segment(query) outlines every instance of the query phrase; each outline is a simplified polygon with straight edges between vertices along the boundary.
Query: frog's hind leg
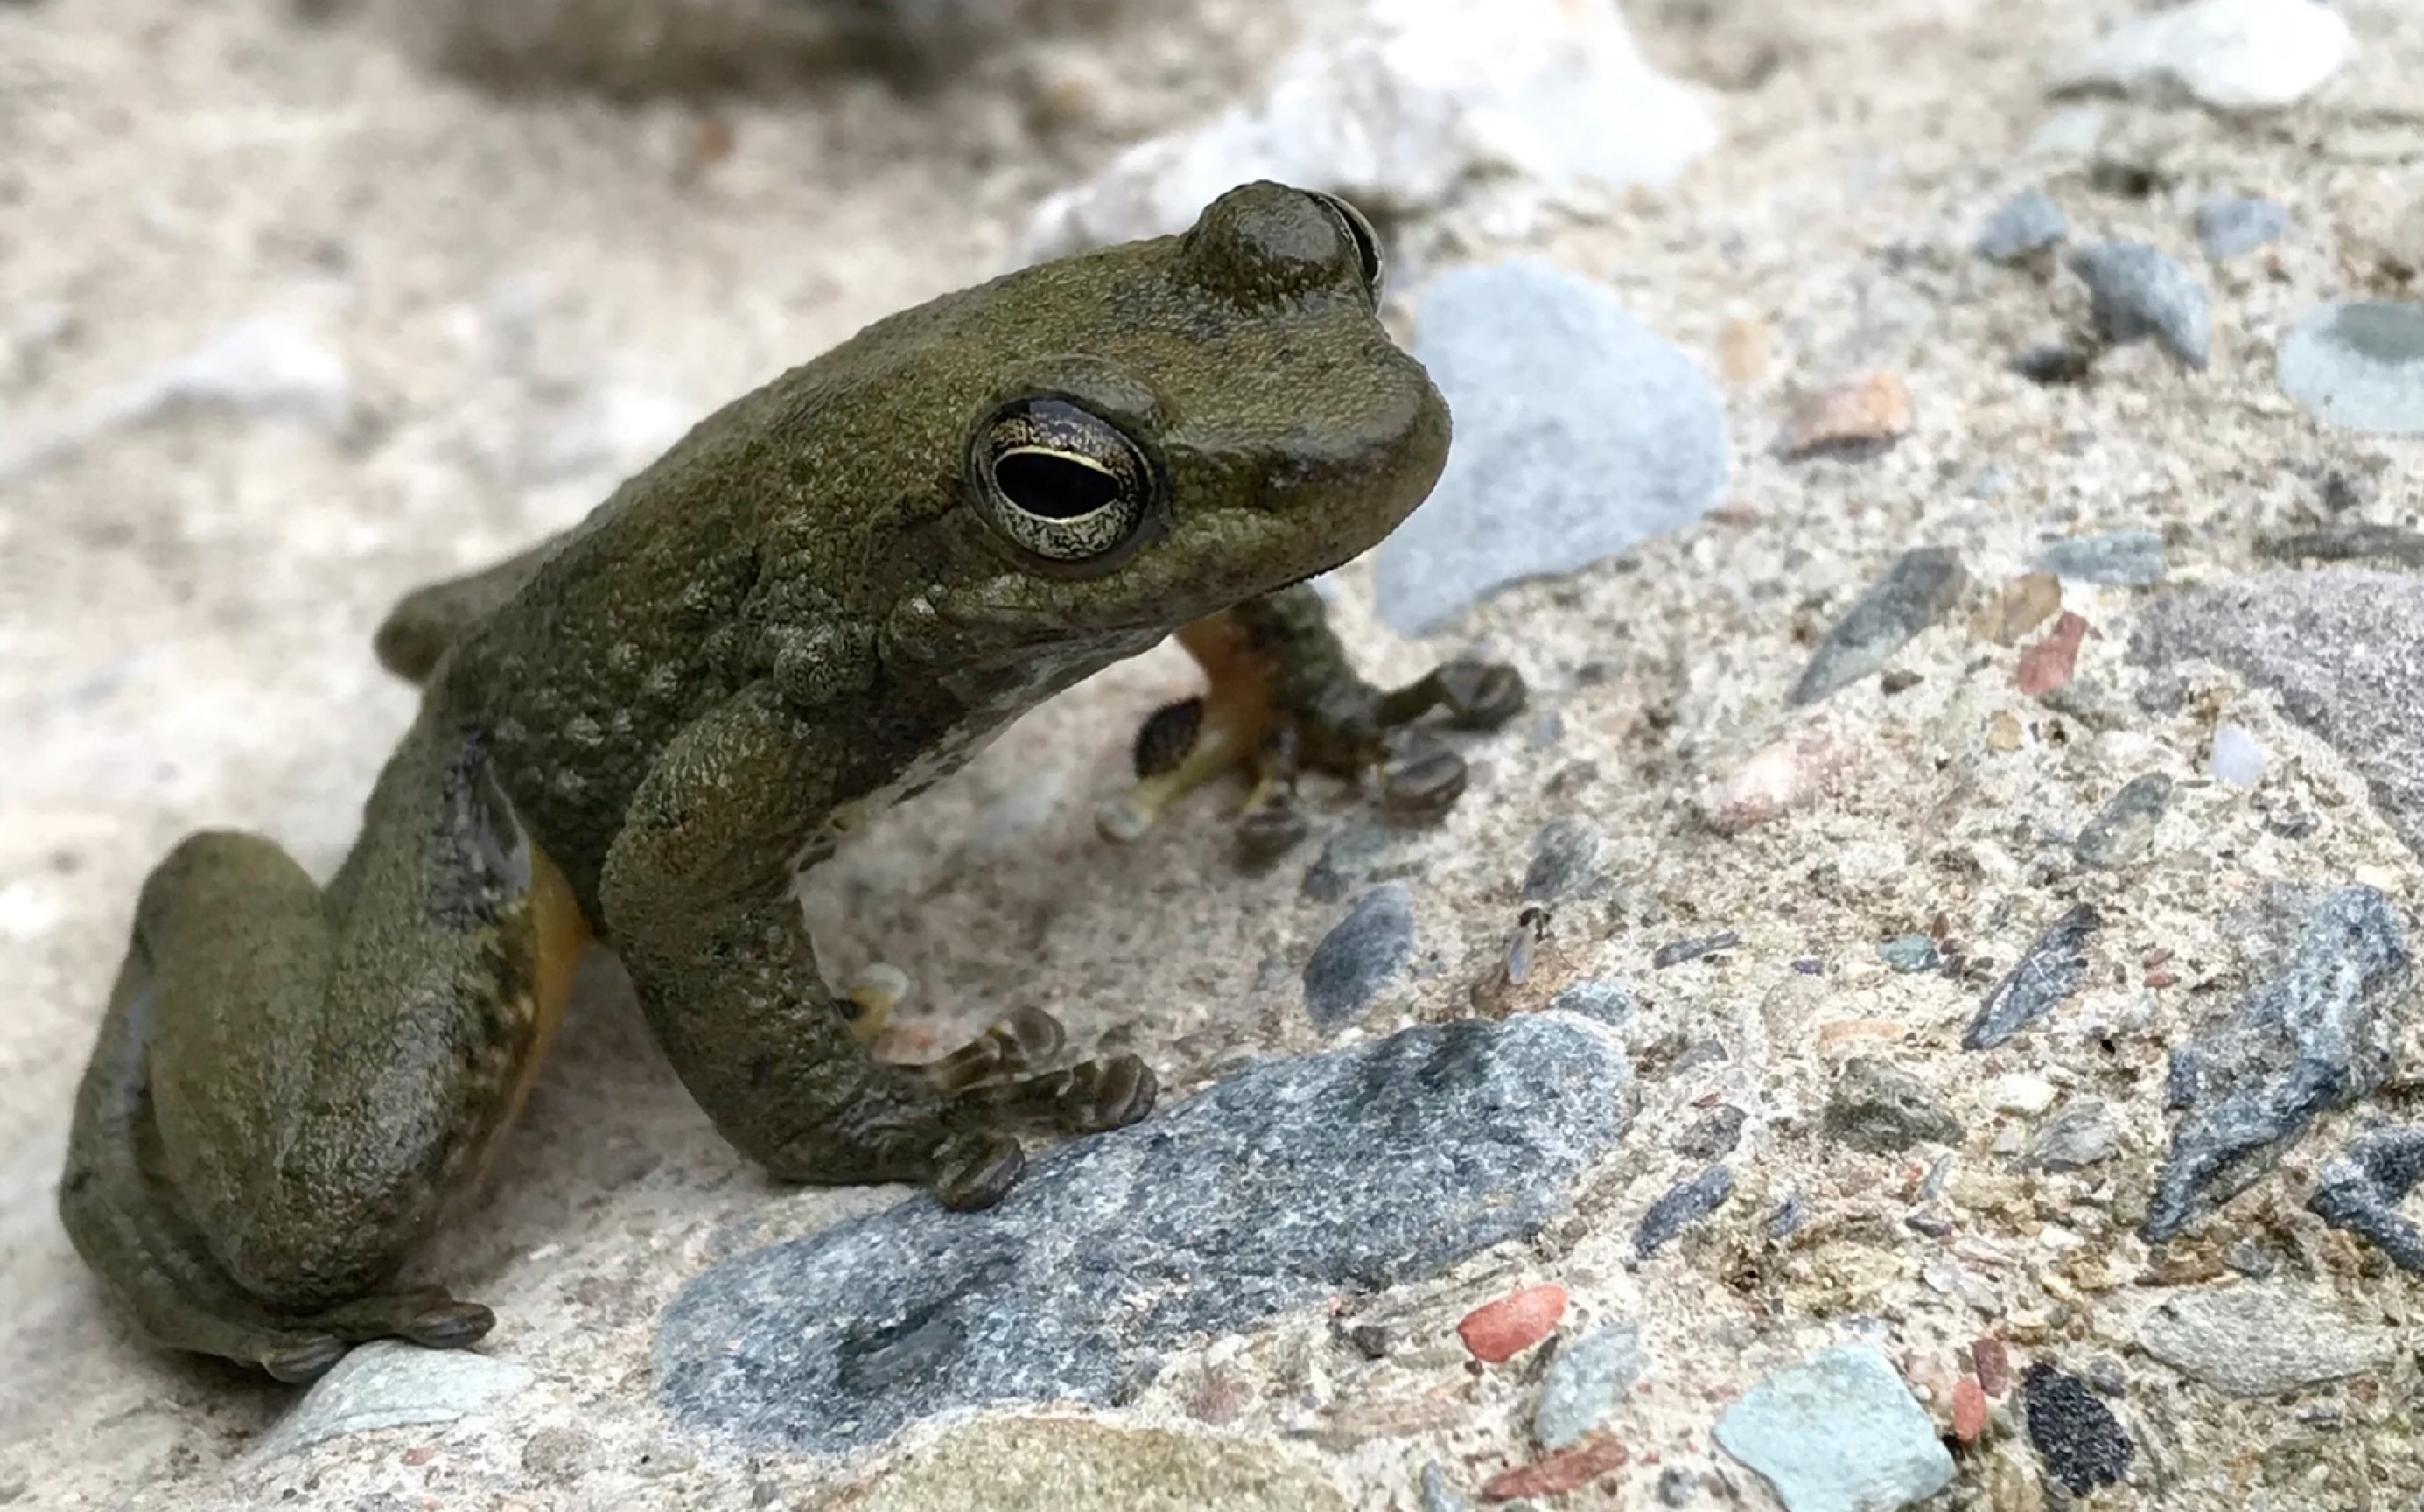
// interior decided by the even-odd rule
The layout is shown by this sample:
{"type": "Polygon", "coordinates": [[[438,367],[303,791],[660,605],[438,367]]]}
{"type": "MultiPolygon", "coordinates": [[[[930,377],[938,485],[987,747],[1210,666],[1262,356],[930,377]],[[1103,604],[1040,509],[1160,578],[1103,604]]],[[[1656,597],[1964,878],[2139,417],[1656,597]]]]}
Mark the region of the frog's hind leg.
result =
{"type": "MultiPolygon", "coordinates": [[[[1067,1049],[1066,1028],[1051,1014],[1030,1005],[1001,1015],[973,1041],[940,1058],[914,1068],[938,1091],[1000,1122],[1048,1125],[1079,1134],[1123,1127],[1144,1115],[1157,1094],[1157,1081],[1140,1058],[1117,1056],[1053,1069],[1067,1049]]],[[[861,974],[851,985],[843,1011],[859,1041],[871,1048],[907,988],[907,979],[896,968],[880,965],[861,974]]]]}
{"type": "Polygon", "coordinates": [[[325,891],[270,840],[234,833],[198,834],[178,847],[146,881],[130,945],[76,1102],[59,1207],[69,1233],[117,1300],[159,1343],[255,1364],[284,1379],[311,1378],[360,1339],[394,1335],[439,1347],[470,1345],[488,1330],[490,1312],[433,1288],[395,1290],[394,1273],[434,1219],[440,1195],[468,1173],[509,1118],[551,1026],[542,1000],[567,981],[578,914],[500,806],[476,759],[430,763],[423,742],[410,741],[382,778],[371,833],[325,891]],[[426,821],[406,822],[419,799],[426,821]]]}

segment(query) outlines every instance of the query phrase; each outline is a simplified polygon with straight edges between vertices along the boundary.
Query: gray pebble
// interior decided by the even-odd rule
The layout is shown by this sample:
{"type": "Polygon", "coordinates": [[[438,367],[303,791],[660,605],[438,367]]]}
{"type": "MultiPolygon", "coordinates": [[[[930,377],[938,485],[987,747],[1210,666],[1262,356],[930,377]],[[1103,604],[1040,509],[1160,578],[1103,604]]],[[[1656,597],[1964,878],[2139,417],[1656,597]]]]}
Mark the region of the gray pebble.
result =
{"type": "Polygon", "coordinates": [[[434,1350],[390,1339],[357,1345],[313,1384],[263,1437],[259,1451],[265,1456],[291,1454],[333,1438],[386,1427],[446,1424],[483,1410],[529,1387],[535,1377],[518,1363],[466,1350],[434,1350]]]}
{"type": "Polygon", "coordinates": [[[2370,1096],[2392,1069],[2416,973],[2403,931],[2384,894],[2361,884],[2321,894],[2279,887],[2269,900],[2273,913],[2268,931],[2284,949],[2283,963],[2241,1002],[2227,1022],[2175,1053],[2166,1088],[2166,1105],[2183,1111],[2141,1232],[2149,1244],[2173,1238],[2209,1203],[2224,1201],[2262,1174],[2281,1147],[2302,1136],[2320,1113],[2370,1096]]]}
{"type": "Polygon", "coordinates": [[[1742,941],[1738,931],[1727,931],[1714,934],[1674,941],[1661,947],[1652,954],[1652,969],[1662,969],[1712,956],[1739,946],[1742,941]]]}
{"type": "Polygon", "coordinates": [[[1637,1378],[1647,1363],[1637,1323],[1620,1321],[1605,1325],[1564,1345],[1549,1367],[1534,1416],[1534,1438],[1546,1451],[1559,1451],[1579,1442],[1598,1427],[1637,1378]]]}
{"type": "Polygon", "coordinates": [[[1484,597],[1525,579],[1567,574],[1696,520],[1722,500],[1730,462],[1723,395],[1686,354],[1629,314],[1612,291],[1533,258],[1491,266],[1453,268],[1433,280],[1422,296],[1412,344],[1455,415],[1456,443],[1432,496],[1374,552],[1376,606],[1382,620],[1403,635],[1429,634],[1484,597]]]}
{"type": "Polygon", "coordinates": [[[1546,1005],[1550,1010],[1568,1011],[1614,1027],[1620,1026],[1629,1020],[1634,1011],[1634,1000],[1630,989],[1619,980],[1597,979],[1579,982],[1561,991],[1546,1005]]]}
{"type": "Polygon", "coordinates": [[[1473,1503],[1453,1486],[1444,1467],[1435,1460],[1425,1464],[1420,1476],[1420,1492],[1422,1512],[1473,1512],[1473,1503]]]}
{"type": "Polygon", "coordinates": [[[2110,1159],[2119,1150],[2119,1128],[2109,1107],[2100,1100],[2083,1097],[2076,1100],[2049,1118],[2031,1138],[2022,1160],[2026,1165],[2050,1170],[2074,1170],[2110,1159]]]}
{"type": "Polygon", "coordinates": [[[1927,934],[1916,933],[1895,937],[1880,943],[1877,947],[1878,955],[1895,973],[1911,974],[1935,970],[1942,965],[1942,957],[1935,940],[1927,934]]]}
{"type": "Polygon", "coordinates": [[[1635,1228],[1635,1244],[1636,1258],[1645,1260],[1688,1227],[1713,1213],[1731,1196],[1735,1180],[1728,1168],[1715,1164],[1690,1180],[1672,1188],[1651,1205],[1635,1228]]]}
{"type": "Polygon", "coordinates": [[[1690,1125],[1671,1141],[1670,1147],[1689,1157],[1706,1161],[1721,1159],[1736,1148],[1746,1122],[1746,1114],[1743,1108],[1727,1103],[1715,1107],[1690,1125]]]}
{"type": "Polygon", "coordinates": [[[2163,773],[2145,773],[2127,782],[2080,833],[2072,850],[2081,864],[2100,869],[2117,869],[2142,860],[2151,851],[2155,826],[2167,808],[2173,790],[2173,780],[2163,773]]]}
{"type": "Polygon", "coordinates": [[[1906,553],[1830,628],[1787,701],[1795,708],[1813,704],[1852,682],[1877,671],[1904,645],[1940,618],[1957,601],[1970,581],[1955,549],[1940,548],[1921,548],[1906,553]]]}
{"type": "Polygon", "coordinates": [[[1523,898],[1529,902],[1549,902],[1564,896],[1589,879],[1601,848],[1601,835],[1587,822],[1571,817],[1558,817],[1542,825],[1531,838],[1531,858],[1523,882],[1523,898]]]}
{"type": "Polygon", "coordinates": [[[2424,435],[2424,303],[2363,302],[2322,305],[2304,317],[2279,345],[2275,374],[2285,392],[2318,419],[2360,432],[2399,435],[2424,435]]]}
{"type": "Polygon", "coordinates": [[[2352,520],[2257,542],[2258,553],[2280,561],[2379,561],[2412,568],[2424,568],[2424,533],[2360,520],[2352,520]]]}
{"type": "Polygon", "coordinates": [[[1379,991],[1405,967],[1414,949],[1414,927],[1411,897],[1404,884],[1390,883],[1372,889],[1316,947],[1305,965],[1302,978],[1307,1010],[1317,1028],[1332,1033],[1362,1018],[1379,991]]]}
{"type": "Polygon", "coordinates": [[[1690,1471],[1679,1466],[1670,1466],[1661,1471],[1656,1489],[1661,1504],[1672,1507],[1686,1506],[1697,1497],[1699,1480],[1690,1471]]]}
{"type": "Polygon", "coordinates": [[[2424,1231],[2399,1211],[2400,1204],[2424,1178],[2424,1125],[2376,1129],[2359,1136],[2343,1154],[2327,1165],[2308,1206],[2331,1225],[2368,1239],[2403,1270],[2424,1275],[2424,1231]]]}
{"type": "Polygon", "coordinates": [[[1309,865],[1300,882],[1300,894],[1309,899],[1326,903],[1341,901],[1358,882],[1371,872],[1390,849],[1395,837],[1390,827],[1366,820],[1353,820],[1328,838],[1316,859],[1309,865]]]}
{"type": "Polygon", "coordinates": [[[1831,1090],[1823,1118],[1826,1134],[1851,1148],[1877,1154],[1899,1153],[1923,1142],[1958,1146],[1966,1134],[1962,1123],[1914,1077],[1878,1060],[1861,1057],[1848,1061],[1831,1090]]]}
{"type": "Polygon", "coordinates": [[[2138,1331],[2139,1344],[2154,1358],[2230,1395],[2246,1398],[2270,1397],[2378,1369],[2395,1355],[2398,1344],[2392,1331],[2351,1316],[2325,1297],[2288,1283],[2244,1283],[2218,1289],[2179,1290],[2147,1313],[2138,1331]]]}
{"type": "Polygon", "coordinates": [[[2145,244],[2115,240],[2075,249],[2068,263],[2091,291],[2091,315],[2099,336],[2109,343],[2124,343],[2152,336],[2183,365],[2201,371],[2207,366],[2212,342],[2208,294],[2202,284],[2177,263],[2145,244]]]}
{"type": "Polygon", "coordinates": [[[796,1454],[839,1454],[880,1442],[906,1424],[953,1410],[1042,1401],[1110,1402],[1137,1359],[1322,1303],[1340,1292],[1373,1293],[1434,1276],[1478,1250],[1535,1234],[1570,1205],[1579,1174],[1618,1147],[1628,1064],[1607,1036],[1559,1013],[1415,1027],[1323,1054],[1265,1060],[1134,1127],[1066,1143],[1037,1158],[1003,1203],[982,1212],[949,1212],[926,1196],[727,1260],[696,1276],[664,1311],[654,1345],[658,1400],[682,1428],[796,1454]]]}
{"type": "Polygon", "coordinates": [[[1831,1348],[1756,1384],[1720,1417],[1714,1431],[1721,1446],[1768,1481],[1790,1512],[1889,1512],[1930,1497],[1952,1481],[1955,1468],[1931,1420],[1886,1356],[1872,1345],[1831,1348]]]}
{"type": "Polygon", "coordinates": [[[1990,261],[2006,264],[2017,263],[2056,245],[2068,233],[2068,219],[2058,204],[2041,189],[2031,187],[2012,197],[1992,215],[1973,245],[1975,252],[1990,261]]]}
{"type": "Polygon", "coordinates": [[[597,1440],[585,1430],[572,1426],[551,1426],[535,1431],[524,1443],[520,1463],[525,1472],[543,1482],[568,1484],[581,1478],[592,1466],[598,1450],[597,1440]]]}
{"type": "Polygon", "coordinates": [[[2122,531],[2060,540],[2047,545],[2038,552],[2033,565],[2039,570],[2050,572],[2065,580],[2113,585],[2144,586],[2161,582],[2167,573],[2166,549],[2161,535],[2152,531],[2122,531]]]}
{"type": "Polygon", "coordinates": [[[2284,235],[2289,221],[2285,207],[2262,198],[2219,197],[2199,203],[2193,214],[2193,228],[2207,258],[2219,262],[2245,254],[2284,235]]]}
{"type": "Polygon", "coordinates": [[[1963,1036],[1964,1048],[1978,1050],[1999,1047],[2076,992],[2084,983],[2089,967],[2083,952],[2086,941],[2101,927],[2101,917],[2092,904],[2075,905],[2033,941],[2012,969],[1987,995],[1963,1036]]]}

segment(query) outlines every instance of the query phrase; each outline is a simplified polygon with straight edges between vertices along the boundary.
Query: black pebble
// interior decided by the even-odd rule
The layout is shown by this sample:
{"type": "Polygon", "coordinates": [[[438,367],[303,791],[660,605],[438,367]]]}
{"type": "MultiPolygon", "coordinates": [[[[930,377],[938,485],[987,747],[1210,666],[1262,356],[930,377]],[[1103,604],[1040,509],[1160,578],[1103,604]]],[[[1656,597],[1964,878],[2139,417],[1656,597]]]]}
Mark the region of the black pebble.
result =
{"type": "Polygon", "coordinates": [[[2032,1366],[2025,1377],[2027,1431],[2051,1475],[2073,1493],[2082,1495],[2101,1485],[2120,1483],[2132,1458],[2133,1446],[2118,1420],[2083,1380],[2042,1362],[2032,1366]]]}

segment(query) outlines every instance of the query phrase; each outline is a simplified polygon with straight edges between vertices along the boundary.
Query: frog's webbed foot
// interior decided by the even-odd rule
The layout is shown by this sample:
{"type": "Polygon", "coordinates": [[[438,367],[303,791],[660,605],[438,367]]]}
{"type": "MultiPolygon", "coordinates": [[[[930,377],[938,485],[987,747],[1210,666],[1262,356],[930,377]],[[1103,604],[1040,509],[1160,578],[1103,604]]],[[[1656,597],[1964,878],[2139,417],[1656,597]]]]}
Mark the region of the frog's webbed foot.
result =
{"type": "Polygon", "coordinates": [[[1377,709],[1378,722],[1386,728],[1407,724],[1435,708],[1443,710],[1452,728],[1489,729],[1500,726],[1523,708],[1528,692],[1519,671],[1509,664],[1459,658],[1443,663],[1418,680],[1382,695],[1377,709]]]}

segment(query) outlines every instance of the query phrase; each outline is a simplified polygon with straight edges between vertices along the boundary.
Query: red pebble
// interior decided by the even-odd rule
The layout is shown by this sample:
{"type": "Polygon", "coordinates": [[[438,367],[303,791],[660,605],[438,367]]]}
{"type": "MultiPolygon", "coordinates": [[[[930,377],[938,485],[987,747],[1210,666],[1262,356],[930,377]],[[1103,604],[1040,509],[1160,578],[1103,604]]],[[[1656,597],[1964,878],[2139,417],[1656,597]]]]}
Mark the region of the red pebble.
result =
{"type": "Polygon", "coordinates": [[[2074,613],[2064,612],[2047,638],[2022,654],[2018,667],[2018,685],[2021,692],[2032,696],[2039,696],[2066,685],[2074,676],[2076,660],[2088,629],[2088,622],[2074,613]]]}
{"type": "Polygon", "coordinates": [[[1629,1455],[1622,1441],[1604,1434],[1532,1464],[1510,1468],[1491,1478],[1480,1490],[1484,1500],[1493,1502],[1555,1495],[1570,1491],[1626,1463],[1629,1455]]]}
{"type": "Polygon", "coordinates": [[[2007,1347],[2000,1338],[1989,1335],[1978,1338],[1971,1345],[1972,1361],[1979,1383],[1988,1397],[2001,1398],[2010,1390],[2011,1369],[2007,1347]]]}
{"type": "Polygon", "coordinates": [[[1567,1306],[1568,1293],[1561,1284],[1550,1282],[1523,1289],[1475,1310],[1459,1323],[1456,1329],[1474,1357],[1487,1363],[1502,1363],[1541,1341],[1555,1329],[1567,1306]]]}
{"type": "Polygon", "coordinates": [[[1983,1432],[1986,1424],[1987,1409],[1985,1394],[1977,1381],[1964,1376],[1954,1386],[1952,1407],[1954,1430],[1957,1439],[1965,1444],[1974,1442],[1983,1432]]]}

